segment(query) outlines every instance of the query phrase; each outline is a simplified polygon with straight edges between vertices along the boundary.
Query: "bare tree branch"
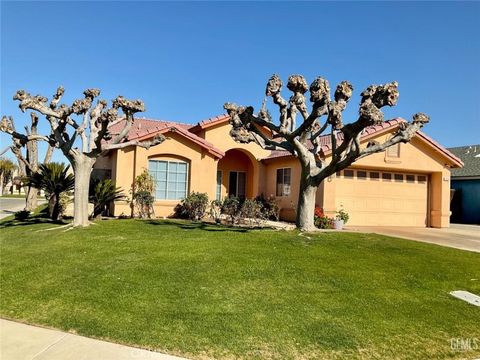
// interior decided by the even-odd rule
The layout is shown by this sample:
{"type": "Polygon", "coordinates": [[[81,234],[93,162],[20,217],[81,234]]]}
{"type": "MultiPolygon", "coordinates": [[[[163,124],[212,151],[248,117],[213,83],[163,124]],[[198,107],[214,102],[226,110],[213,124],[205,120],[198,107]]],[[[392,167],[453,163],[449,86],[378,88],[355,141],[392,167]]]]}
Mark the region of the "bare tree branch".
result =
{"type": "Polygon", "coordinates": [[[302,168],[300,187],[300,193],[297,216],[297,226],[303,229],[311,229],[313,225],[313,210],[316,189],[325,178],[350,165],[357,160],[376,152],[382,151],[397,142],[408,142],[421,127],[428,121],[428,116],[421,114],[415,115],[413,123],[402,126],[392,139],[383,144],[374,144],[362,150],[360,145],[362,133],[367,127],[384,123],[384,116],[380,108],[387,106],[394,106],[398,98],[398,84],[394,82],[383,85],[371,85],[362,93],[358,119],[354,122],[344,125],[342,116],[353,93],[353,87],[348,81],[342,81],[336,88],[333,101],[330,100],[330,87],[328,81],[320,77],[316,78],[309,87],[310,92],[311,112],[307,109],[305,98],[307,83],[302,75],[293,75],[289,77],[287,87],[293,93],[288,102],[281,96],[282,80],[275,74],[268,81],[265,94],[272,97],[273,101],[279,108],[280,115],[279,126],[272,124],[263,104],[258,116],[253,116],[253,108],[227,103],[223,106],[230,115],[232,127],[230,134],[235,141],[243,143],[255,142],[265,149],[284,149],[299,159],[302,168]],[[331,156],[328,165],[322,146],[322,135],[330,127],[331,156]],[[296,128],[297,112],[303,116],[303,122],[296,128]],[[273,133],[268,136],[258,127],[267,127],[273,133]],[[320,124],[320,117],[327,115],[326,123],[320,124]]]}
{"type": "Polygon", "coordinates": [[[160,144],[164,141],[165,141],[165,137],[162,135],[157,135],[150,141],[145,141],[133,140],[121,143],[111,144],[105,145],[103,150],[105,153],[111,150],[116,149],[121,149],[130,146],[137,146],[148,149],[153,146],[160,144]]]}

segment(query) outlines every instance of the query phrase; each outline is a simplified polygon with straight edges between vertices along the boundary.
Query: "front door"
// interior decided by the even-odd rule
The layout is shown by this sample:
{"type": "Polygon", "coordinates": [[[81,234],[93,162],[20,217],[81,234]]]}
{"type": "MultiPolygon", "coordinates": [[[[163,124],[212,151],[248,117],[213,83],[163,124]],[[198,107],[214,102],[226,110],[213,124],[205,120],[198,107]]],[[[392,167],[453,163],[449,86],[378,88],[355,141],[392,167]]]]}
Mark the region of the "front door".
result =
{"type": "Polygon", "coordinates": [[[246,172],[234,171],[230,171],[229,176],[229,190],[228,192],[229,196],[239,197],[237,198],[245,199],[246,191],[246,172]]]}

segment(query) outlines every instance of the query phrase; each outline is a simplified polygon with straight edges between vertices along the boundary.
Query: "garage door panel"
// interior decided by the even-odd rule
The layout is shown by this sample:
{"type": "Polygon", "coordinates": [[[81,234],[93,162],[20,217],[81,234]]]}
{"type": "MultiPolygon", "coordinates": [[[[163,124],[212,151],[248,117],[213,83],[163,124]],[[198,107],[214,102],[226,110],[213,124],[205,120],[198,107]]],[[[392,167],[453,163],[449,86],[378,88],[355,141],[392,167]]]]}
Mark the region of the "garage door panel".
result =
{"type": "Polygon", "coordinates": [[[341,176],[336,178],[336,201],[337,209],[342,207],[349,213],[350,217],[349,224],[354,225],[387,226],[427,226],[427,213],[428,187],[426,181],[418,182],[415,174],[415,182],[405,182],[385,181],[381,179],[369,179],[345,178],[341,176]]]}

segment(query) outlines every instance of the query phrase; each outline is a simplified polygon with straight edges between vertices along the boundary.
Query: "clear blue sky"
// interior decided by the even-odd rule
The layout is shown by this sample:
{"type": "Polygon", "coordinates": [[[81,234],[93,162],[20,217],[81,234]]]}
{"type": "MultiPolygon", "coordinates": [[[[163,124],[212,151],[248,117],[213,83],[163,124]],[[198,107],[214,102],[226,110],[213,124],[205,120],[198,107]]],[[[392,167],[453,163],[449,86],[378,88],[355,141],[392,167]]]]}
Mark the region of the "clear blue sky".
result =
{"type": "MultiPolygon", "coordinates": [[[[421,111],[431,115],[431,123],[423,130],[446,147],[480,143],[480,2],[335,3],[331,2],[275,3],[193,2],[175,3],[153,2],[1,2],[1,114],[13,115],[20,130],[29,119],[29,115],[21,113],[11,96],[19,89],[51,96],[59,84],[66,87],[65,101],[80,97],[84,88],[100,87],[103,97],[110,100],[119,94],[144,100],[147,108],[143,116],[192,123],[222,113],[223,102],[230,101],[259,107],[263,99],[265,84],[272,73],[279,73],[285,81],[290,74],[302,73],[310,83],[317,74],[327,78],[333,88],[342,80],[352,81],[355,91],[346,115],[352,119],[356,117],[360,93],[366,86],[395,80],[399,82],[400,98],[397,106],[385,111],[387,117],[401,116],[410,119],[412,114],[421,111]]],[[[0,138],[3,148],[9,139],[2,134],[0,138]]]]}

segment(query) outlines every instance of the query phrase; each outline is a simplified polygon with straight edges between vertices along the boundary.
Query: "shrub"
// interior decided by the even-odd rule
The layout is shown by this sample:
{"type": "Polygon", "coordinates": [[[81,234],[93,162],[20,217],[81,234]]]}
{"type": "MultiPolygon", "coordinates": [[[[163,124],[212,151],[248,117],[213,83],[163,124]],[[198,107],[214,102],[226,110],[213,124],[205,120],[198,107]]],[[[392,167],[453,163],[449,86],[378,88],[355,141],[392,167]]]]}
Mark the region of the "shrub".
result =
{"type": "Polygon", "coordinates": [[[186,218],[197,221],[203,218],[206,212],[209,200],[208,199],[208,195],[205,193],[196,192],[192,192],[179,204],[175,208],[175,217],[186,218]]]}
{"type": "Polygon", "coordinates": [[[153,204],[155,199],[153,193],[155,190],[155,183],[154,179],[145,168],[142,173],[135,178],[134,182],[130,191],[132,195],[132,201],[133,207],[136,207],[140,218],[151,218],[153,212],[153,204]]]}
{"type": "Polygon", "coordinates": [[[30,212],[25,210],[21,210],[14,213],[14,218],[17,220],[21,220],[21,221],[25,220],[30,216],[30,212]]]}
{"type": "Polygon", "coordinates": [[[261,202],[254,199],[246,199],[243,203],[240,210],[240,216],[241,220],[248,219],[249,225],[252,226],[254,222],[258,225],[265,219],[267,218],[266,213],[263,211],[264,209],[261,202]]]}
{"type": "Polygon", "coordinates": [[[279,219],[280,212],[280,208],[277,201],[275,197],[271,196],[267,198],[265,198],[263,194],[259,195],[255,200],[261,203],[263,209],[262,211],[264,215],[265,219],[269,219],[274,221],[278,221],[279,219]]]}
{"type": "Polygon", "coordinates": [[[223,202],[222,207],[222,212],[230,218],[230,222],[233,224],[237,223],[239,219],[241,204],[240,200],[236,197],[226,197],[223,202]]]}
{"type": "Polygon", "coordinates": [[[48,201],[49,211],[49,215],[52,220],[59,220],[62,213],[60,201],[60,196],[62,193],[70,191],[74,189],[74,176],[68,173],[71,166],[66,166],[62,163],[53,163],[41,164],[37,172],[35,172],[26,177],[26,185],[43,190],[48,201]]]}
{"type": "Polygon", "coordinates": [[[136,207],[140,218],[151,218],[153,213],[153,209],[154,197],[150,192],[146,191],[138,191],[133,194],[132,199],[136,207]]]}
{"type": "Polygon", "coordinates": [[[216,223],[220,223],[220,218],[222,210],[222,202],[219,200],[213,200],[210,205],[210,209],[209,211],[210,215],[214,220],[216,223]]]}
{"type": "Polygon", "coordinates": [[[333,229],[334,227],[333,219],[325,215],[322,208],[318,207],[315,207],[314,218],[314,223],[317,228],[324,229],[333,229]]]}
{"type": "Polygon", "coordinates": [[[59,209],[60,217],[63,217],[67,208],[68,205],[73,202],[72,197],[72,193],[70,192],[64,192],[60,194],[59,199],[59,209]]]}
{"type": "Polygon", "coordinates": [[[89,201],[94,204],[94,208],[92,216],[94,218],[101,215],[108,215],[108,207],[111,203],[116,200],[121,200],[125,198],[125,196],[121,188],[115,186],[115,182],[110,179],[103,179],[101,180],[93,181],[90,183],[89,196],[89,201]]]}

